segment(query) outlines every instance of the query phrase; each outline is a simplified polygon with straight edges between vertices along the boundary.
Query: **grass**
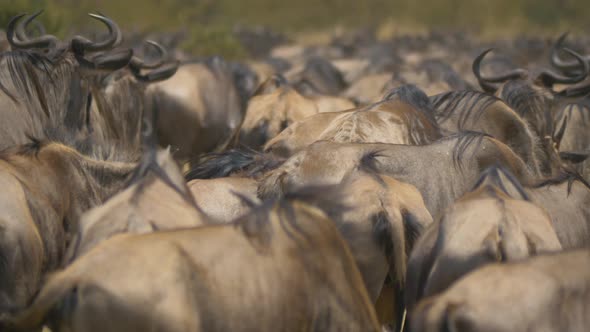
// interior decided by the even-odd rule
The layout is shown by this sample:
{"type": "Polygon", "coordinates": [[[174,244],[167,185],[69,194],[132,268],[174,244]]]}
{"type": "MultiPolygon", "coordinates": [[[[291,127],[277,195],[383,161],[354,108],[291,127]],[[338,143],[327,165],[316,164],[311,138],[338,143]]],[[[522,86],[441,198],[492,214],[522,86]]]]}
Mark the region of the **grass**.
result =
{"type": "Polygon", "coordinates": [[[224,0],[0,0],[0,27],[5,27],[11,17],[19,13],[45,9],[42,19],[48,30],[63,37],[91,24],[85,13],[100,11],[113,18],[125,29],[137,31],[175,31],[182,29],[188,32],[188,37],[183,46],[186,50],[203,55],[216,54],[232,57],[244,57],[245,52],[232,33],[233,27],[238,24],[247,26],[262,25],[293,35],[302,34],[339,27],[343,29],[352,29],[363,26],[386,27],[398,31],[432,28],[458,28],[483,33],[509,34],[522,33],[556,33],[563,30],[590,31],[590,21],[586,17],[590,11],[590,2],[585,0],[397,0],[224,0]]]}

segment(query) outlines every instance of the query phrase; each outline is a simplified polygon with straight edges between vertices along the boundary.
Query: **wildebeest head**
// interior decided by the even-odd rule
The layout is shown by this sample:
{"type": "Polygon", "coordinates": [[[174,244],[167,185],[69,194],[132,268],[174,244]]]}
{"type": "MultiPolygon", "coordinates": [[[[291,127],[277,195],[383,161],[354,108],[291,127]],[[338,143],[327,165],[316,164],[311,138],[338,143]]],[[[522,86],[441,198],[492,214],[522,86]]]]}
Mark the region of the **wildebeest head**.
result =
{"type": "Polygon", "coordinates": [[[23,26],[30,22],[41,13],[36,13],[19,24],[24,15],[16,16],[10,21],[7,32],[7,38],[13,50],[0,56],[0,89],[6,94],[0,100],[4,109],[19,108],[31,117],[30,123],[18,118],[10,125],[14,128],[5,130],[7,137],[2,139],[2,146],[25,144],[24,132],[39,138],[46,137],[47,132],[55,131],[75,136],[82,133],[89,126],[90,84],[88,79],[98,74],[124,67],[132,57],[132,50],[121,50],[108,53],[88,54],[109,50],[120,37],[120,31],[113,21],[103,16],[91,14],[91,17],[104,23],[109,29],[111,35],[103,42],[93,42],[79,36],[74,37],[70,43],[61,43],[55,37],[48,35],[33,38],[29,38],[24,31],[15,33],[15,30],[25,30],[23,26]],[[15,34],[24,40],[17,39],[15,34]]]}
{"type": "Polygon", "coordinates": [[[242,123],[239,129],[239,142],[251,148],[259,148],[265,144],[268,140],[274,137],[294,122],[318,113],[318,108],[316,103],[312,100],[303,96],[290,86],[283,77],[279,75],[275,75],[260,86],[255,94],[250,100],[242,123]]]}
{"type": "Polygon", "coordinates": [[[118,71],[103,78],[98,86],[94,86],[91,114],[90,131],[96,144],[105,147],[106,151],[95,151],[95,154],[103,153],[107,155],[114,154],[109,156],[110,160],[116,159],[131,160],[139,154],[141,146],[140,141],[140,135],[141,125],[157,111],[152,108],[153,102],[146,94],[146,89],[149,84],[165,80],[174,75],[179,65],[176,61],[167,61],[167,52],[161,45],[148,39],[147,44],[154,48],[158,54],[157,58],[148,62],[135,55],[131,59],[127,70],[118,71]]]}
{"type": "Polygon", "coordinates": [[[502,99],[533,126],[536,130],[540,137],[551,136],[553,131],[552,124],[552,113],[557,98],[570,95],[572,91],[569,87],[560,92],[556,92],[551,88],[556,84],[574,84],[585,80],[590,70],[590,65],[577,53],[568,49],[563,50],[574,57],[583,68],[581,72],[575,76],[564,76],[549,70],[543,69],[533,72],[519,68],[514,70],[493,76],[482,76],[480,68],[482,60],[493,49],[488,49],[480,54],[473,63],[473,71],[483,89],[488,92],[493,93],[502,99]],[[499,88],[493,84],[500,84],[499,88]]]}

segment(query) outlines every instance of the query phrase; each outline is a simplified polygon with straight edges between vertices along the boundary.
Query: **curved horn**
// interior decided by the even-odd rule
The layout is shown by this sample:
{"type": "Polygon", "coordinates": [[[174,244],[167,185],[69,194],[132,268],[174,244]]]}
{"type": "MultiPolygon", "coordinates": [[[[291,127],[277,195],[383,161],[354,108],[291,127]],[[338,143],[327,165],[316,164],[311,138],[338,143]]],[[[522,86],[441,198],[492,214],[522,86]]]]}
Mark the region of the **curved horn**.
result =
{"type": "MultiPolygon", "coordinates": [[[[43,10],[40,10],[33,14],[29,16],[24,20],[22,20],[17,24],[15,32],[17,37],[20,41],[28,41],[29,39],[26,33],[27,28],[32,21],[37,17],[43,13],[43,10]]],[[[37,30],[39,35],[42,36],[46,35],[46,30],[42,23],[38,21],[35,21],[35,26],[37,30]]]]}
{"type": "Polygon", "coordinates": [[[136,68],[134,69],[155,69],[163,65],[164,61],[167,57],[168,53],[165,48],[156,42],[151,40],[147,40],[146,43],[153,46],[158,51],[159,55],[158,59],[151,63],[146,63],[138,57],[134,56],[131,60],[129,64],[131,66],[136,68]]]}
{"type": "Polygon", "coordinates": [[[578,83],[586,79],[590,70],[590,64],[584,60],[584,58],[579,54],[568,48],[562,49],[567,53],[571,55],[577,60],[578,68],[583,70],[577,75],[572,77],[560,75],[551,71],[547,70],[542,71],[536,79],[544,85],[549,87],[556,83],[563,84],[573,84],[578,83]]]}
{"type": "MultiPolygon", "coordinates": [[[[18,49],[41,48],[46,48],[57,44],[58,40],[55,36],[49,35],[44,35],[30,40],[26,37],[26,33],[23,40],[17,40],[14,38],[15,34],[15,31],[18,21],[27,14],[21,14],[12,18],[8,25],[7,29],[6,34],[7,39],[12,48],[18,49]]],[[[40,14],[40,11],[29,18],[31,20],[40,14]]]]}
{"type": "Polygon", "coordinates": [[[139,69],[132,67],[130,68],[136,79],[143,82],[150,83],[166,80],[175,74],[179,66],[179,61],[175,61],[164,65],[157,69],[153,70],[148,73],[144,75],[141,74],[139,69]]]}
{"type": "Polygon", "coordinates": [[[573,98],[585,97],[584,96],[590,95],[590,82],[587,83],[582,85],[573,86],[569,87],[558,94],[568,97],[573,98]]]}
{"type": "Polygon", "coordinates": [[[121,31],[116,23],[110,19],[104,16],[90,13],[89,16],[105,24],[109,31],[109,36],[106,40],[99,42],[93,42],[81,36],[75,36],[72,40],[72,46],[74,51],[79,53],[90,52],[94,52],[108,49],[114,46],[121,38],[121,31]]]}
{"type": "Polygon", "coordinates": [[[77,60],[80,64],[82,66],[89,69],[100,70],[112,71],[120,69],[127,66],[133,55],[133,50],[129,49],[122,49],[124,50],[119,50],[109,53],[99,55],[95,57],[91,60],[88,60],[80,54],[74,53],[77,60]]]}
{"type": "Polygon", "coordinates": [[[44,11],[40,10],[35,13],[34,14],[29,16],[25,19],[24,20],[20,20],[16,27],[15,32],[15,33],[17,37],[20,41],[25,41],[29,40],[29,39],[26,34],[26,28],[31,22],[33,20],[43,12],[44,11]]]}
{"type": "Polygon", "coordinates": [[[480,85],[484,91],[489,92],[494,92],[498,89],[490,83],[501,83],[509,80],[523,78],[529,73],[527,71],[519,68],[512,71],[495,76],[487,77],[483,77],[481,74],[481,63],[483,59],[487,54],[493,50],[493,48],[490,48],[481,53],[474,61],[472,67],[473,72],[477,79],[480,85]]]}
{"type": "MultiPolygon", "coordinates": [[[[569,33],[568,31],[560,36],[551,49],[551,54],[550,61],[553,66],[567,73],[572,72],[577,72],[583,69],[579,60],[577,59],[574,61],[565,61],[559,57],[559,50],[563,48],[564,42],[569,33]]],[[[590,56],[582,56],[585,63],[590,63],[590,56]]]]}

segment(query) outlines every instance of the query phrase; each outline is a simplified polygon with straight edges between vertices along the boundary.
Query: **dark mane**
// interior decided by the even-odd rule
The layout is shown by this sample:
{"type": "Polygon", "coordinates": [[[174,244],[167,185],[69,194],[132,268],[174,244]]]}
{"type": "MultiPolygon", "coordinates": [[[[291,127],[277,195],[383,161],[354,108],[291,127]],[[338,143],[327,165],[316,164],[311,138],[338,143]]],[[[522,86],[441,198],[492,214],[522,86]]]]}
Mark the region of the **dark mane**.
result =
{"type": "Polygon", "coordinates": [[[56,67],[56,59],[51,59],[38,53],[28,50],[15,50],[7,52],[0,53],[0,61],[4,60],[5,65],[4,70],[0,71],[0,89],[12,100],[17,104],[25,100],[38,100],[41,108],[47,117],[51,116],[46,92],[51,90],[45,84],[52,84],[55,89],[55,82],[51,76],[56,67]],[[11,92],[6,83],[10,83],[16,90],[11,92]],[[46,76],[46,80],[42,79],[41,75],[46,76]]]}
{"type": "MultiPolygon", "coordinates": [[[[436,130],[436,137],[434,139],[441,137],[439,126],[434,116],[432,105],[427,95],[420,89],[414,85],[408,84],[392,89],[383,100],[385,101],[394,100],[394,98],[406,103],[419,112],[424,115],[430,126],[436,130]]],[[[409,132],[415,142],[423,142],[424,138],[421,135],[424,131],[423,125],[420,118],[414,114],[408,114],[404,112],[403,114],[406,118],[406,123],[410,124],[409,132]]]]}
{"type": "Polygon", "coordinates": [[[453,162],[454,167],[460,170],[462,169],[462,160],[465,160],[464,155],[468,148],[474,145],[474,150],[478,150],[483,142],[485,138],[492,138],[492,136],[484,133],[469,131],[463,131],[454,135],[448,136],[438,141],[457,140],[452,150],[452,154],[453,162]]]}
{"type": "Polygon", "coordinates": [[[426,93],[416,86],[412,84],[406,84],[395,88],[389,91],[383,100],[392,100],[394,97],[402,101],[427,114],[432,114],[432,105],[429,98],[426,93]]]}
{"type": "Polygon", "coordinates": [[[488,181],[507,195],[511,196],[506,187],[501,175],[507,178],[510,183],[518,192],[525,201],[530,201],[530,197],[526,192],[524,188],[515,176],[507,169],[499,165],[494,165],[489,167],[481,173],[480,177],[472,188],[471,191],[472,191],[481,186],[484,181],[488,181]]]}
{"type": "Polygon", "coordinates": [[[26,135],[30,142],[28,143],[17,146],[7,148],[1,151],[0,152],[0,159],[3,160],[8,161],[11,156],[37,156],[41,149],[50,143],[47,141],[43,141],[29,135],[26,135]]]}
{"type": "Polygon", "coordinates": [[[500,99],[492,95],[477,91],[465,90],[467,91],[452,91],[434,96],[430,99],[433,105],[434,111],[434,116],[439,122],[443,122],[447,120],[453,115],[458,113],[459,117],[458,126],[458,130],[463,130],[468,120],[472,117],[476,122],[482,115],[484,110],[496,101],[500,101],[500,99]]]}
{"type": "Polygon", "coordinates": [[[530,116],[534,116],[535,121],[540,123],[530,123],[537,129],[545,132],[538,132],[539,135],[552,134],[552,128],[553,120],[550,113],[551,108],[548,102],[553,99],[552,95],[548,92],[532,86],[527,82],[522,80],[512,80],[505,83],[501,90],[501,99],[522,117],[530,116]]]}
{"type": "MultiPolygon", "coordinates": [[[[279,218],[281,218],[280,222],[287,235],[293,239],[298,240],[295,236],[297,234],[306,239],[306,234],[300,234],[302,231],[297,224],[293,211],[292,203],[296,201],[302,202],[318,208],[323,211],[332,218],[336,218],[349,209],[349,208],[342,203],[342,197],[341,184],[336,185],[308,186],[293,191],[285,192],[283,196],[279,199],[272,199],[266,200],[259,204],[254,203],[244,197],[244,203],[256,210],[250,213],[258,216],[256,218],[244,217],[239,219],[245,219],[245,222],[237,222],[237,225],[241,226],[247,235],[252,235],[259,231],[255,230],[263,227],[270,222],[269,218],[271,208],[278,204],[280,208],[279,218]],[[259,212],[264,210],[264,214],[259,212]]],[[[241,195],[236,196],[243,198],[241,195]]]]}
{"type": "Polygon", "coordinates": [[[195,179],[208,179],[226,177],[238,173],[242,174],[248,177],[255,177],[275,168],[282,164],[284,160],[268,153],[262,153],[247,149],[231,149],[226,151],[218,153],[209,153],[200,158],[198,164],[185,174],[185,179],[188,181],[195,179]]]}
{"type": "Polygon", "coordinates": [[[546,98],[551,98],[552,96],[548,93],[546,93],[542,90],[536,89],[526,81],[520,80],[511,80],[506,83],[502,89],[501,94],[501,98],[510,106],[520,114],[523,115],[529,112],[533,112],[542,111],[545,106],[546,98]]]}
{"type": "Polygon", "coordinates": [[[571,192],[572,186],[575,181],[577,181],[581,183],[589,189],[590,189],[590,185],[581,175],[576,172],[572,170],[568,170],[562,169],[560,174],[551,178],[542,180],[536,183],[530,185],[529,187],[534,188],[540,188],[545,186],[558,185],[565,183],[567,180],[568,186],[567,190],[568,192],[568,196],[571,192]]]}

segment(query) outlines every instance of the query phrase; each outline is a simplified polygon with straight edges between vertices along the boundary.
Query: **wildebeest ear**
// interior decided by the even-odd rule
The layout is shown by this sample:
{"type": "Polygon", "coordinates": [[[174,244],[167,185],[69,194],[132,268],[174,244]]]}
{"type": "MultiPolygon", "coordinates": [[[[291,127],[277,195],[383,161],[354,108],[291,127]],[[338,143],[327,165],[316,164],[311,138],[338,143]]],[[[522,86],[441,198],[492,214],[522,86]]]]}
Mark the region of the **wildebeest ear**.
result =
{"type": "Polygon", "coordinates": [[[583,162],[590,156],[590,153],[586,152],[585,153],[571,152],[559,152],[560,158],[565,161],[575,164],[583,162]]]}

